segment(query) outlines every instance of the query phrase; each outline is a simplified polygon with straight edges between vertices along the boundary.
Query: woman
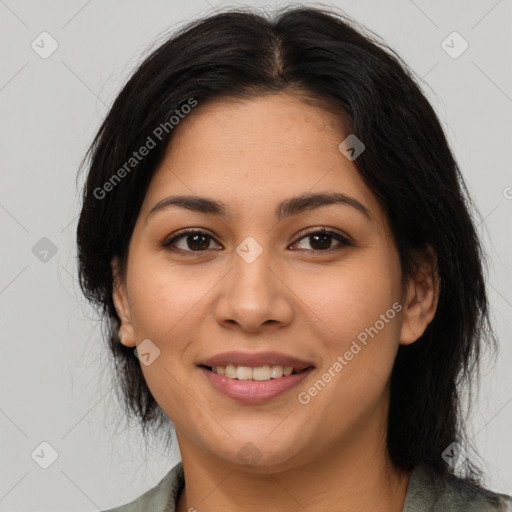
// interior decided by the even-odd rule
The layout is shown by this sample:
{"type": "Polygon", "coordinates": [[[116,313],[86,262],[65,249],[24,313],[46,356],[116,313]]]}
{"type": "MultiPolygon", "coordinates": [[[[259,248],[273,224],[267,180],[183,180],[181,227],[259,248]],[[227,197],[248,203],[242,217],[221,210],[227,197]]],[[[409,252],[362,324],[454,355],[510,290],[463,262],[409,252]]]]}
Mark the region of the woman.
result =
{"type": "Polygon", "coordinates": [[[163,43],[140,66],[118,96],[93,142],[77,236],[82,290],[110,322],[108,337],[127,409],[139,419],[144,433],[153,428],[168,435],[169,419],[175,429],[182,460],[157,485],[135,501],[113,510],[161,512],[255,510],[296,511],[510,511],[511,499],[484,488],[461,423],[460,392],[470,384],[483,342],[492,340],[480,244],[469,209],[466,189],[437,117],[401,58],[343,15],[311,8],[284,9],[273,21],[248,11],[225,12],[194,22],[163,43]]]}

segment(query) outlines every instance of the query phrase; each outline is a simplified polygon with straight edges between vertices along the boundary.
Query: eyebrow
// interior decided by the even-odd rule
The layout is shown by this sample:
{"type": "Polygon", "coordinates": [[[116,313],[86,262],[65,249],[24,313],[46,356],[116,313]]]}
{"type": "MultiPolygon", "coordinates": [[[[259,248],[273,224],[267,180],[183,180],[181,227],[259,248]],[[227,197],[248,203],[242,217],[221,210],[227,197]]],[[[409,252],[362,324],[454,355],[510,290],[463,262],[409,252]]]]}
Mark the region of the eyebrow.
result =
{"type": "MultiPolygon", "coordinates": [[[[333,204],[339,204],[351,207],[371,221],[372,220],[368,209],[360,202],[356,199],[343,193],[329,192],[324,193],[306,193],[296,197],[289,198],[278,204],[275,210],[275,215],[278,220],[320,207],[333,204]]],[[[227,217],[228,210],[225,204],[219,201],[205,197],[186,195],[178,195],[165,198],[154,205],[148,214],[149,217],[158,212],[171,207],[180,207],[191,211],[223,217],[227,217]]]]}

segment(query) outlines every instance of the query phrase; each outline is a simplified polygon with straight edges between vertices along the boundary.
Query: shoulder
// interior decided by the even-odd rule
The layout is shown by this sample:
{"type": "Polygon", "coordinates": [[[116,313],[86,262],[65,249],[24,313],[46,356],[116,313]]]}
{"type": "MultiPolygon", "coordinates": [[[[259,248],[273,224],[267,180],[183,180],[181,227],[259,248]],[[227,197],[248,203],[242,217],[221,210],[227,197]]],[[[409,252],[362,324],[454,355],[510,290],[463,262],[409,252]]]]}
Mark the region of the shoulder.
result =
{"type": "Polygon", "coordinates": [[[489,490],[473,488],[462,480],[454,476],[439,478],[425,465],[414,468],[410,478],[403,512],[499,512],[512,511],[512,498],[507,495],[493,492],[489,490]]]}
{"type": "Polygon", "coordinates": [[[180,494],[184,485],[184,478],[182,464],[180,461],[162,478],[158,484],[133,501],[115,508],[103,511],[101,512],[175,512],[175,507],[180,494]]]}

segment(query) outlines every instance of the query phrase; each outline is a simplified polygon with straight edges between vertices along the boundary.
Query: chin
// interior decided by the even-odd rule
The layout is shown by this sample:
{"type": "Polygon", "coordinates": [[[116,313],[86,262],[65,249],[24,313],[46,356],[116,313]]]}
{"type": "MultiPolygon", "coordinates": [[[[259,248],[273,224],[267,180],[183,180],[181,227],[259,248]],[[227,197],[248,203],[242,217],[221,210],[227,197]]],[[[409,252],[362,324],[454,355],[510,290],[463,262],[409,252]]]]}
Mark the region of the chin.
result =
{"type": "Polygon", "coordinates": [[[299,464],[299,458],[302,463],[305,453],[306,447],[302,448],[291,440],[284,441],[281,439],[277,440],[267,434],[262,434],[259,436],[248,436],[243,439],[236,438],[231,440],[227,446],[222,446],[225,450],[215,453],[216,456],[224,460],[227,464],[235,466],[237,471],[257,473],[279,472],[285,470],[290,469],[299,464]]]}

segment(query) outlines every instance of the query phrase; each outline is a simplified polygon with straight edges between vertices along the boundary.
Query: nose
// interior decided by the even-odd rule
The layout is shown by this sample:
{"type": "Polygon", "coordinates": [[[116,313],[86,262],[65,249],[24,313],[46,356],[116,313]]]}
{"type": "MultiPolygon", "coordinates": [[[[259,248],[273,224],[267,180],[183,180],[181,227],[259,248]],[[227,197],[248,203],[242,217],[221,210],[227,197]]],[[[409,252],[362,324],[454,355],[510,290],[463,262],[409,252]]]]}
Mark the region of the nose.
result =
{"type": "Polygon", "coordinates": [[[214,304],[214,314],[217,321],[224,328],[238,328],[251,333],[268,332],[278,329],[291,323],[294,311],[292,298],[294,293],[286,285],[286,279],[279,270],[279,266],[272,262],[271,250],[265,250],[253,261],[243,258],[237,253],[233,253],[233,267],[219,284],[218,290],[219,296],[214,304]]]}

